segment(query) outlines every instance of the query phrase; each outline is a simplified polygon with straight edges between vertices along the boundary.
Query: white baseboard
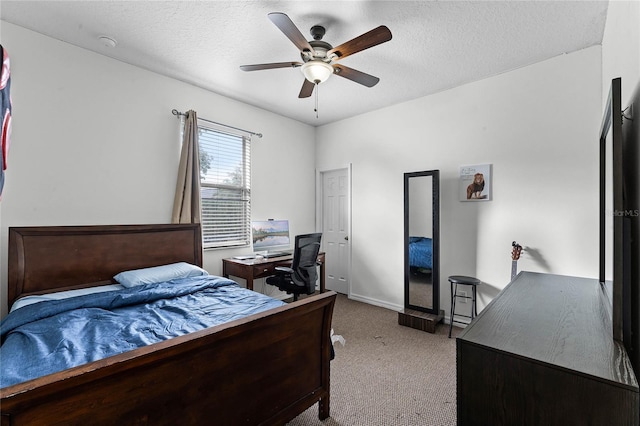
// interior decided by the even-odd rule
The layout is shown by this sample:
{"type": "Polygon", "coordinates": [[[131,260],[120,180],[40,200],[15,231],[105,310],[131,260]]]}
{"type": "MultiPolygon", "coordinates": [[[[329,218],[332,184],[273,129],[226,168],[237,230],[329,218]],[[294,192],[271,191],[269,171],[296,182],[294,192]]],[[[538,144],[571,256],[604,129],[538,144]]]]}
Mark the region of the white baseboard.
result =
{"type": "Polygon", "coordinates": [[[377,306],[396,311],[401,311],[404,309],[402,305],[390,304],[390,303],[371,298],[355,294],[351,294],[347,296],[349,299],[377,306]]]}
{"type": "MultiPolygon", "coordinates": [[[[368,297],[356,294],[352,294],[347,296],[349,299],[373,305],[392,310],[400,312],[404,309],[404,306],[400,305],[393,304],[368,297]]],[[[443,324],[450,325],[450,316],[444,316],[443,320],[443,324]]],[[[454,325],[461,328],[465,328],[468,324],[463,324],[456,322],[454,325]]]]}

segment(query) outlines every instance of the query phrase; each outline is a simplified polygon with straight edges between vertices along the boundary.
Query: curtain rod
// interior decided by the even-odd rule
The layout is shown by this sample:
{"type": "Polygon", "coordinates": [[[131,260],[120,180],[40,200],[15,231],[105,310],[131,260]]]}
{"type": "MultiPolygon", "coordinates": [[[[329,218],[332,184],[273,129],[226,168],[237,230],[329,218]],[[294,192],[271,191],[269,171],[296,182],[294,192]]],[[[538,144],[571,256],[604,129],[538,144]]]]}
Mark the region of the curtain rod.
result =
{"type": "MultiPolygon", "coordinates": [[[[260,138],[264,137],[261,133],[257,133],[243,129],[216,122],[214,121],[198,117],[198,120],[200,120],[218,125],[237,130],[248,133],[252,135],[254,135],[260,138]]],[[[172,114],[176,116],[186,116],[186,114],[175,109],[172,109],[172,114]]]]}

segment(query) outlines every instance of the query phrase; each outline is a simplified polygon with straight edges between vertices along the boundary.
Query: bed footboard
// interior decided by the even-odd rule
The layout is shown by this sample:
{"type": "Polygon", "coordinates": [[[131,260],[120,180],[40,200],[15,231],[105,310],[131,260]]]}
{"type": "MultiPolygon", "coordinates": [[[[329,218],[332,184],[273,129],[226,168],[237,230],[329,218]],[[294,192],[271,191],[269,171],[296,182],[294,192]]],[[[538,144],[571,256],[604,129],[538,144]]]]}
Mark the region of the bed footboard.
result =
{"type": "Polygon", "coordinates": [[[319,401],[319,419],[328,418],[330,409],[330,329],[336,293],[328,292],[262,313],[111,357],[0,390],[0,399],[2,425],[87,424],[185,425],[189,424],[250,425],[283,424],[319,401]]]}

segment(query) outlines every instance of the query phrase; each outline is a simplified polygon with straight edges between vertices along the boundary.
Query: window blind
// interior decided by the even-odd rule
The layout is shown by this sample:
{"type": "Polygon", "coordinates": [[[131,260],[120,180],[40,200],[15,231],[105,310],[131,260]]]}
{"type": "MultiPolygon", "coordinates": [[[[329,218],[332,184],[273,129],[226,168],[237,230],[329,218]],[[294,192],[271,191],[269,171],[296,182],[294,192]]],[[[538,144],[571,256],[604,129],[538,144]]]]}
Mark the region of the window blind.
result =
{"type": "Polygon", "coordinates": [[[239,246],[250,245],[250,200],[251,196],[250,187],[250,138],[243,135],[220,131],[211,126],[199,122],[200,173],[203,244],[204,248],[239,246]]]}

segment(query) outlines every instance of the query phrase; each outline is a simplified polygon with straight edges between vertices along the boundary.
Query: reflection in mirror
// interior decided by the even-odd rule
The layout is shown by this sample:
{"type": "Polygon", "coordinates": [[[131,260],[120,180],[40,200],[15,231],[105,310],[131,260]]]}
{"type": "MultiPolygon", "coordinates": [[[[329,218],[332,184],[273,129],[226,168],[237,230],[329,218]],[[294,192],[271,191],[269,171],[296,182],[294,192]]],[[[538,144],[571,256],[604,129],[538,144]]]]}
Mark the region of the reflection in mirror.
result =
{"type": "Polygon", "coordinates": [[[405,173],[404,188],[404,207],[405,211],[404,242],[404,267],[405,277],[404,293],[405,309],[399,316],[399,324],[435,333],[435,325],[443,319],[444,312],[439,309],[439,170],[405,173]]]}
{"type": "Polygon", "coordinates": [[[432,175],[426,176],[415,176],[409,179],[408,188],[409,197],[408,216],[409,239],[408,244],[409,254],[409,277],[408,304],[428,309],[433,309],[433,216],[432,196],[433,180],[432,175]]]}

